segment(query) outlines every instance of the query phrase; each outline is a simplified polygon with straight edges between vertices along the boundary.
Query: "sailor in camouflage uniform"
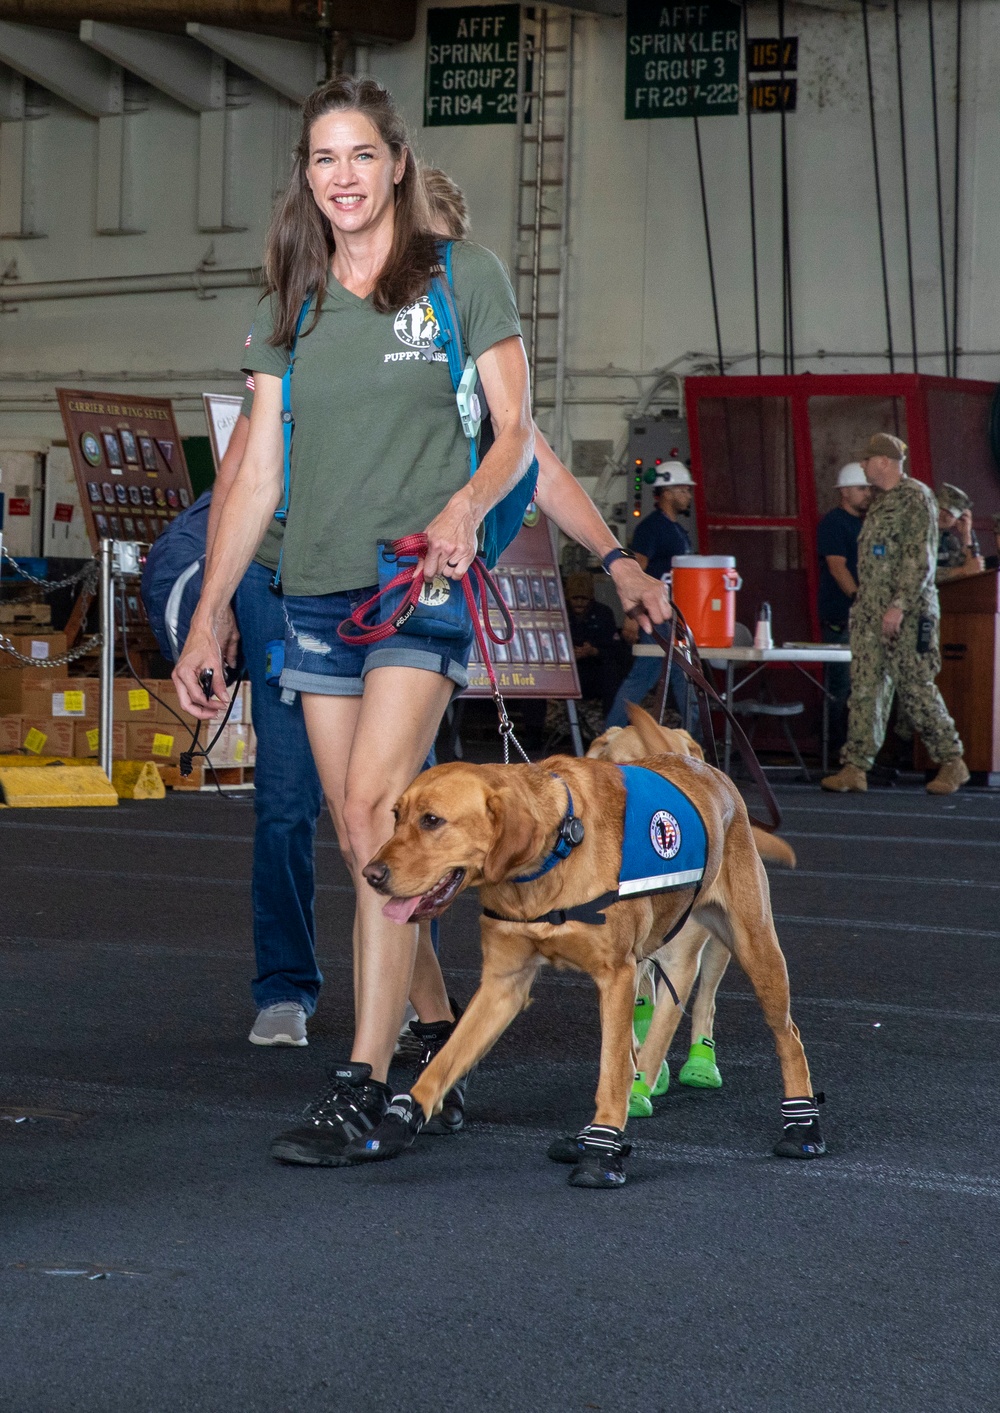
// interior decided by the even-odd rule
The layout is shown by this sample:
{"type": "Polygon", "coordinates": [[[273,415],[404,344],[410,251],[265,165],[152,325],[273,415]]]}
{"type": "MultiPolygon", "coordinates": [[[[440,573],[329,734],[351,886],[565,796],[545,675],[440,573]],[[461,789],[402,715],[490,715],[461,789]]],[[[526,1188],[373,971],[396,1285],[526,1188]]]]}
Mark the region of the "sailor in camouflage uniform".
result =
{"type": "Polygon", "coordinates": [[[850,618],[851,688],[848,735],[839,772],[822,780],[823,788],[835,791],[865,791],[867,775],[884,740],[894,693],[898,693],[901,709],[940,768],[926,789],[933,794],[951,794],[969,779],[960,738],[934,681],[940,669],[938,596],[934,580],[939,546],[938,507],[930,488],[904,474],[905,443],[883,432],[872,437],[861,462],[876,493],[859,540],[858,571],[859,589],[850,618]]]}

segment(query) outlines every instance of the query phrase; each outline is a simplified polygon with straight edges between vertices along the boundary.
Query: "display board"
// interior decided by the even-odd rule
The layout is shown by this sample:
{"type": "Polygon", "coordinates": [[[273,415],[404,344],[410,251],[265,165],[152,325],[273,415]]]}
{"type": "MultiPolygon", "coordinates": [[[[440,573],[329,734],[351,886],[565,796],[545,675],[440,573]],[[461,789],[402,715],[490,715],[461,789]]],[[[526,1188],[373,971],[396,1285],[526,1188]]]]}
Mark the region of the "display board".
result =
{"type": "Polygon", "coordinates": [[[217,475],[243,405],[243,396],[208,393],[202,394],[214,466],[217,475]]]}
{"type": "Polygon", "coordinates": [[[627,0],[625,119],[736,115],[739,110],[740,48],[740,7],[729,0],[704,0],[700,3],[665,3],[661,0],[627,0]]]}
{"type": "Polygon", "coordinates": [[[517,88],[520,27],[520,4],[496,4],[458,8],[437,8],[428,10],[425,73],[424,126],[514,124],[517,120],[517,88]]]}
{"type": "Polygon", "coordinates": [[[101,538],[152,543],[192,500],[191,484],[170,400],[153,397],[126,398],[121,395],[56,389],[91,546],[95,552],[101,538]]]}
{"type": "MultiPolygon", "coordinates": [[[[492,571],[512,617],[515,631],[512,642],[507,645],[489,644],[499,686],[505,696],[575,699],[581,696],[566,606],[549,523],[534,506],[528,512],[525,524],[492,571]]],[[[464,695],[471,697],[491,697],[490,683],[476,644],[469,661],[469,685],[464,695]]],[[[491,620],[498,631],[504,626],[494,610],[491,620]]]]}

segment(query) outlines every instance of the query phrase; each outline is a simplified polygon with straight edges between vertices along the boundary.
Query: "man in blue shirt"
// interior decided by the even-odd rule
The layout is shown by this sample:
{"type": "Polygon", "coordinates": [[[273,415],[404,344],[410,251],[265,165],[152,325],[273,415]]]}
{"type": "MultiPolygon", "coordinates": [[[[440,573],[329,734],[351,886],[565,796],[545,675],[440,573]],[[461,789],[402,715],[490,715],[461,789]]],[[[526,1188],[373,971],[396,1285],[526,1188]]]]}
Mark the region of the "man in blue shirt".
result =
{"type": "MultiPolygon", "coordinates": [[[[693,481],[688,468],[682,462],[670,461],[659,466],[653,486],[654,510],[640,522],[635,531],[631,549],[640,566],[651,576],[662,579],[670,570],[674,556],[692,553],[691,542],[678,517],[689,513],[693,497],[693,481]]],[[[622,637],[633,642],[633,659],[631,671],[619,688],[606,722],[607,727],[628,725],[626,703],[640,703],[658,681],[665,653],[648,634],[639,632],[634,620],[626,618],[622,627],[622,637]]],[[[671,666],[670,685],[682,722],[696,737],[700,736],[699,714],[695,698],[680,667],[676,663],[671,666]]]]}
{"type": "MultiPolygon", "coordinates": [[[[839,504],[820,520],[817,531],[819,570],[818,611],[823,642],[849,647],[849,620],[850,608],[858,589],[858,544],[863,518],[871,499],[871,490],[860,462],[852,462],[842,468],[837,479],[839,504]]],[[[830,730],[830,747],[835,759],[846,738],[848,700],[850,693],[850,665],[838,663],[827,665],[826,688],[831,693],[830,730]]]]}

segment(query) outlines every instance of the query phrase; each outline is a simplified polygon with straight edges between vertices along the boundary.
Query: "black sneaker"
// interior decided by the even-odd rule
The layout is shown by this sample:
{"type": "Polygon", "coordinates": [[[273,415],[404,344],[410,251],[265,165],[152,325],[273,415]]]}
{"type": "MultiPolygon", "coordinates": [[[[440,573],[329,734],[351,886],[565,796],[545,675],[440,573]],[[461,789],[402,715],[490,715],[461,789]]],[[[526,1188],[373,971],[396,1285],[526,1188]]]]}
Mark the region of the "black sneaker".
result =
{"type": "MultiPolygon", "coordinates": [[[[455,1019],[451,1021],[424,1024],[418,1020],[410,1021],[410,1031],[421,1042],[422,1048],[416,1067],[415,1080],[419,1077],[453,1034],[464,1010],[449,996],[449,1002],[455,1019]]],[[[468,1075],[460,1080],[445,1094],[440,1111],[423,1126],[422,1133],[438,1136],[457,1134],[463,1127],[465,1095],[468,1080],[468,1075]]]]}
{"type": "Polygon", "coordinates": [[[282,1162],[323,1166],[344,1166],[356,1161],[344,1152],[353,1139],[362,1139],[381,1121],[391,1099],[391,1091],[387,1085],[371,1080],[371,1066],[354,1062],[332,1067],[328,1073],[329,1085],[320,1098],[308,1107],[301,1125],[279,1135],[271,1144],[271,1156],[282,1162]]]}

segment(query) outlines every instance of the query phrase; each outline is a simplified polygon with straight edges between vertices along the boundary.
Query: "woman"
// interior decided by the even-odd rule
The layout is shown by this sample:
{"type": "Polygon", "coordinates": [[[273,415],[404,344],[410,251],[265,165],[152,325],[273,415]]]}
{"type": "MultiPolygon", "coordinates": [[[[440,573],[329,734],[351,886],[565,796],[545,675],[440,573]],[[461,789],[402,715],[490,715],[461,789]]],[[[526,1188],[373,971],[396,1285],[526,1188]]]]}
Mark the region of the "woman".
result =
{"type": "MultiPolygon", "coordinates": [[[[247,450],[225,505],[187,645],[174,675],[186,709],[206,719],[222,704],[221,643],[230,637],[228,602],[283,496],[281,384],[302,302],[317,290],[296,351],[292,381],[293,440],[290,502],[282,566],[286,628],[285,684],[301,692],[309,738],[344,857],[357,886],[354,940],[356,1033],[350,1062],[331,1070],[330,1085],[300,1127],[278,1138],[271,1152],[286,1161],[339,1166],[351,1137],[375,1125],[392,1096],[385,1079],[410,988],[420,1019],[443,1045],[455,1020],[438,966],[413,973],[417,928],[387,921],[380,898],[362,882],[361,869],[392,832],[392,804],[425,761],[451,694],[465,685],[469,646],[400,634],[367,650],[342,644],[336,628],[374,590],[377,541],[425,528],[429,546],[421,572],[460,579],[476,554],[476,532],[485,515],[525,473],[532,459],[533,437],[526,362],[513,295],[501,265],[489,252],[463,243],[454,250],[455,291],[466,343],[477,365],[497,435],[474,477],[469,478],[468,454],[445,363],[433,359],[434,323],[426,297],[438,250],[404,125],[389,94],[374,81],[339,77],[308,99],[292,177],[269,234],[265,265],[270,302],[262,304],[245,365],[256,381],[247,450]],[[214,672],[213,701],[206,701],[198,681],[205,670],[214,672]]],[[[626,608],[659,622],[669,614],[660,586],[628,562],[593,507],[584,529],[576,499],[567,517],[540,498],[560,524],[608,561],[626,608]]],[[[461,1091],[444,1115],[449,1132],[462,1126],[461,1091]]]]}

